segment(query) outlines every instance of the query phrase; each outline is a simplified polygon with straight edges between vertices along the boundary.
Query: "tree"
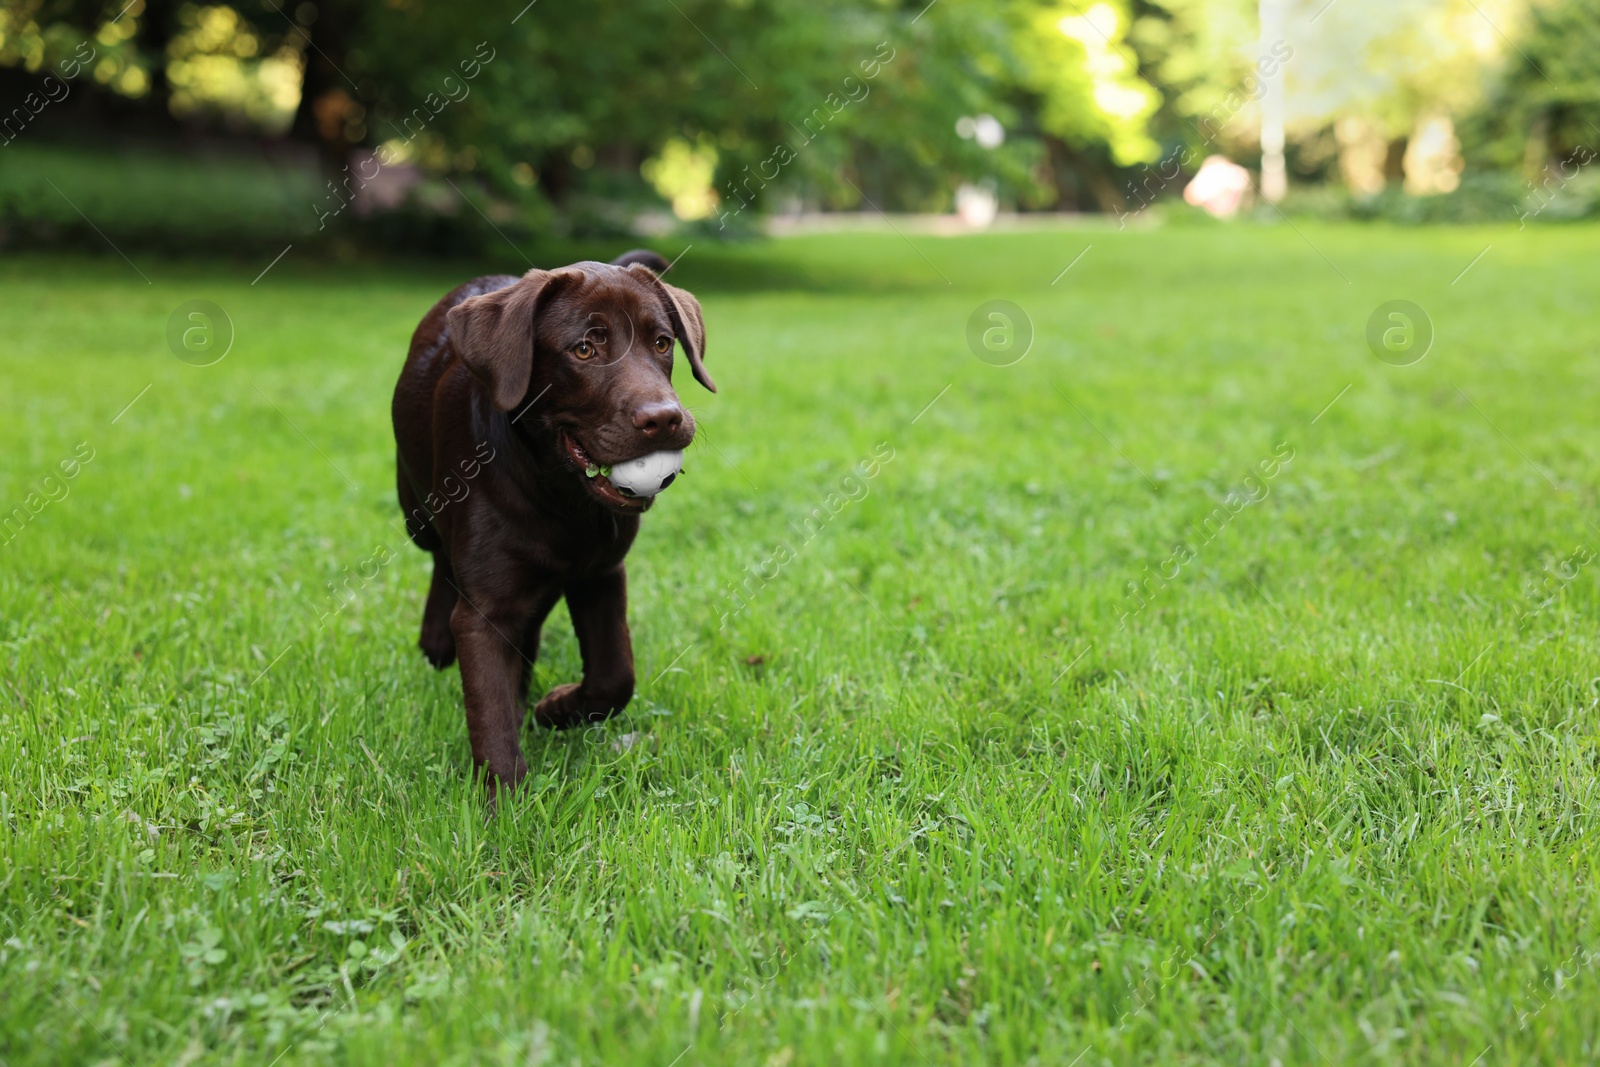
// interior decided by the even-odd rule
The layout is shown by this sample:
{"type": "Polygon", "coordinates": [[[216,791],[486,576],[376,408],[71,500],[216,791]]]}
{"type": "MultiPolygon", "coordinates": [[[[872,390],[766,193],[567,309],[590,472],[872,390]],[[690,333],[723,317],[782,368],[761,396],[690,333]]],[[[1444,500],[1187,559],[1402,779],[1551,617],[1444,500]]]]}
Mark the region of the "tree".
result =
{"type": "Polygon", "coordinates": [[[1143,125],[1157,98],[1120,42],[1129,20],[1112,4],[1097,4],[1088,23],[1064,2],[948,0],[931,9],[849,0],[754,0],[742,5],[696,0],[649,8],[608,0],[583,4],[546,0],[520,16],[515,0],[489,6],[471,24],[440,8],[375,6],[367,12],[361,58],[350,55],[357,79],[368,75],[379,88],[369,128],[382,141],[450,76],[451,56],[470,56],[480,44],[496,55],[461,106],[451,105],[405,142],[442,167],[467,160],[501,194],[520,196],[516,174],[535,174],[537,191],[560,205],[598,185],[615,184],[671,144],[675,159],[691,150],[715,157],[714,189],[725,213],[791,196],[822,206],[947,207],[956,183],[992,177],[1032,203],[1050,197],[1052,181],[1040,167],[1051,139],[1126,162],[1154,153],[1143,125]],[[987,149],[957,134],[958,119],[995,115],[1010,133],[1001,147],[987,149]],[[580,41],[604,41],[604,48],[573,47],[580,41]]]}
{"type": "Polygon", "coordinates": [[[1600,146],[1600,0],[1557,0],[1535,4],[1500,77],[1465,133],[1469,158],[1483,166],[1522,171],[1532,180],[1552,161],[1569,159],[1580,147],[1592,150],[1600,146]]]}
{"type": "Polygon", "coordinates": [[[405,161],[489,194],[530,218],[549,205],[570,215],[599,204],[654,196],[640,170],[702,177],[709,167],[717,220],[792,198],[818,206],[946,209],[957,184],[983,180],[1028,207],[1075,202],[1086,169],[1105,187],[1116,168],[1155,157],[1147,122],[1160,101],[1128,43],[1132,0],[1100,0],[1085,10],[1061,0],[742,0],[682,0],[646,6],[623,0],[489,0],[468,9],[418,0],[312,0],[292,6],[261,0],[207,4],[136,0],[125,8],[79,0],[12,0],[0,61],[36,65],[37,41],[115,40],[108,83],[129,108],[199,129],[283,134],[316,147],[324,168],[348,184],[351,148],[374,148],[383,162],[405,161]],[[290,104],[279,100],[286,70],[300,82],[290,104]],[[1004,138],[962,136],[980,119],[1004,138]]]}

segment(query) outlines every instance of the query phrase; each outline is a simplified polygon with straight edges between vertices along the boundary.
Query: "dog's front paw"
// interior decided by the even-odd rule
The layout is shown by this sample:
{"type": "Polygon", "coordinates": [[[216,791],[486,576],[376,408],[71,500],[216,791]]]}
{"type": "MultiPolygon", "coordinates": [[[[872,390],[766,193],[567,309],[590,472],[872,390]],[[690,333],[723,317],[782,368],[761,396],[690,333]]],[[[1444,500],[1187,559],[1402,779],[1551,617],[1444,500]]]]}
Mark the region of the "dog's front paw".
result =
{"type": "Polygon", "coordinates": [[[580,684],[567,683],[554,688],[541,699],[534,709],[535,721],[541,726],[560,729],[591,722],[598,722],[608,718],[620,709],[616,702],[589,697],[584,693],[580,684]]]}
{"type": "Polygon", "coordinates": [[[431,620],[425,622],[422,628],[419,645],[431,665],[436,669],[443,670],[455,662],[457,653],[454,635],[447,620],[442,624],[436,623],[431,620]]]}
{"type": "Polygon", "coordinates": [[[534,718],[539,725],[551,728],[565,728],[584,722],[582,697],[579,684],[570,683],[556,686],[539,701],[534,710],[534,718]]]}

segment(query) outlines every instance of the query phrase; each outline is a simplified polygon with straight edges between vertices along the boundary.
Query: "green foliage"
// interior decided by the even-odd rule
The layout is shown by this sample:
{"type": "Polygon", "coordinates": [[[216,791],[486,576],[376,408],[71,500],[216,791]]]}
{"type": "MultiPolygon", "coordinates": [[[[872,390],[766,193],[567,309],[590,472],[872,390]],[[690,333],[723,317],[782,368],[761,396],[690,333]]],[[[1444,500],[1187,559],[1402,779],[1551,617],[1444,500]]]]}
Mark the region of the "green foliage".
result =
{"type": "Polygon", "coordinates": [[[1113,4],[1101,0],[1083,9],[1063,1],[1052,3],[1013,3],[1009,12],[1016,28],[1011,35],[1025,71],[1022,84],[1037,97],[1038,128],[1079,147],[1105,143],[1116,162],[1126,166],[1156,158],[1157,146],[1147,134],[1147,121],[1160,103],[1160,94],[1140,77],[1138,59],[1126,40],[1130,27],[1129,3],[1113,4]]]}
{"type": "Polygon", "coordinates": [[[191,123],[282,131],[292,117],[282,94],[285,72],[305,70],[307,88],[292,129],[341,158],[349,144],[389,147],[394,159],[474,182],[513,212],[544,223],[552,203],[579,225],[608,225],[595,212],[660,204],[639,169],[671,144],[714,148],[719,214],[790,200],[827,207],[947,208],[962,181],[995,181],[1007,198],[1048,204],[1060,195],[1042,162],[1049,138],[1128,164],[1154,155],[1145,127],[1159,96],[1142,78],[1125,40],[1130,20],[1126,0],[1096,3],[1087,16],[1062,0],[946,0],[931,7],[874,0],[691,0],[643,7],[623,0],[488,0],[469,13],[445,4],[326,0],[317,6],[156,4],[117,14],[35,5],[17,7],[0,36],[0,62],[36,68],[44,53],[60,52],[97,24],[104,44],[95,78],[136,99],[164,69],[171,79],[171,109],[191,123]],[[956,135],[957,119],[997,115],[1010,133],[1004,145],[986,149],[956,135]],[[1090,23],[1073,38],[1062,27],[1090,23]]]}
{"type": "Polygon", "coordinates": [[[1525,178],[1540,182],[1545,164],[1570,157],[1580,146],[1600,150],[1600,0],[1548,0],[1532,5],[1530,24],[1517,42],[1517,52],[1508,57],[1505,72],[1462,136],[1469,160],[1477,165],[1524,172],[1525,178]]]}
{"type": "Polygon", "coordinates": [[[891,206],[946,205],[956,180],[995,172],[1023,181],[1031,156],[1026,144],[1014,144],[993,163],[954,134],[958,116],[986,111],[1009,113],[1002,97],[1010,91],[1007,25],[983,5],[955,0],[914,23],[915,12],[848,0],[823,5],[797,0],[757,0],[743,5],[688,1],[645,10],[625,3],[542,4],[509,26],[520,4],[504,4],[504,27],[496,25],[492,9],[470,24],[444,9],[371,12],[362,68],[389,89],[376,106],[375,137],[388,137],[398,119],[449,76],[453,56],[469,56],[480,39],[496,51],[470,99],[440,115],[436,133],[453,151],[471,150],[497,192],[515,191],[511,168],[522,162],[539,175],[541,190],[561,199],[590,187],[606,166],[636,175],[640,165],[671,142],[712,144],[719,155],[714,186],[728,212],[746,201],[770,203],[779,191],[831,206],[860,206],[864,195],[891,206]]]}
{"type": "MultiPolygon", "coordinates": [[[[1149,78],[1162,89],[1164,99],[1156,123],[1166,137],[1191,143],[1198,138],[1194,119],[1208,115],[1245,83],[1256,57],[1258,33],[1256,3],[1252,0],[1162,0],[1142,6],[1129,37],[1149,78]]],[[[1229,144],[1248,141],[1250,132],[1242,123],[1227,130],[1229,144]]]]}
{"type": "MultiPolygon", "coordinates": [[[[0,67],[19,68],[42,76],[60,69],[59,65],[75,56],[88,56],[91,50],[105,66],[104,79],[121,83],[131,68],[145,73],[144,63],[126,31],[131,22],[98,35],[96,31],[109,22],[115,11],[105,9],[106,5],[69,0],[11,0],[0,7],[0,67]],[[91,48],[80,51],[86,43],[91,48]]],[[[136,75],[128,88],[142,80],[136,75]]],[[[4,101],[9,107],[15,101],[4,101]]],[[[74,78],[78,68],[72,68],[74,78]]]]}
{"type": "MultiPolygon", "coordinates": [[[[704,433],[630,556],[631,619],[642,684],[628,716],[592,730],[528,734],[527,794],[488,821],[472,785],[457,675],[432,673],[414,647],[428,562],[399,540],[387,405],[416,318],[465,274],[322,267],[291,255],[253,286],[258,267],[127,263],[9,256],[0,267],[0,508],[21,503],[81,440],[96,457],[0,554],[0,1056],[8,1063],[772,1063],[1337,1064],[1586,1062],[1592,1058],[1600,921],[1595,899],[1600,586],[1572,552],[1588,544],[1600,445],[1578,412],[1600,393],[1591,275],[1594,227],[1397,231],[1298,222],[1114,233],[1109,226],[943,240],[887,233],[691,249],[673,273],[704,299],[717,396],[687,391],[704,433]],[[1295,452],[1264,494],[1120,627],[1127,591],[1282,442],[1295,452]],[[726,597],[882,441],[895,458],[722,628],[726,597]],[[178,363],[160,341],[171,309],[196,297],[221,303],[239,331],[232,354],[208,369],[178,363]],[[1411,368],[1379,364],[1362,342],[1371,309],[1400,295],[1422,303],[1438,327],[1434,351],[1411,368]],[[963,337],[967,311],[1001,294],[1033,316],[1033,350],[1006,369],[974,360],[963,337]],[[352,590],[361,563],[392,544],[393,560],[352,590]],[[319,630],[333,585],[345,606],[319,630]]],[[[576,678],[580,653],[562,612],[549,624],[536,689],[576,678]]]]}

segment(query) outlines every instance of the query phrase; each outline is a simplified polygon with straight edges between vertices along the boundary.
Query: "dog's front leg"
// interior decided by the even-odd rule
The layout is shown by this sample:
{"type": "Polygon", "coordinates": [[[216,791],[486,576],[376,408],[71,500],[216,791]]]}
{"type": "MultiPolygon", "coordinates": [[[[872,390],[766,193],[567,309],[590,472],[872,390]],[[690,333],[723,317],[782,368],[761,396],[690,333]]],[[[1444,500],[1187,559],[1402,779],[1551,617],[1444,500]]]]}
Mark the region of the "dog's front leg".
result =
{"type": "Polygon", "coordinates": [[[561,685],[547,694],[535,708],[535,718],[541,725],[559,727],[603,720],[625,707],[632,698],[635,680],[631,640],[626,617],[626,592],[624,567],[620,564],[612,570],[567,584],[565,595],[579,645],[583,666],[582,683],[561,685]]]}
{"type": "Polygon", "coordinates": [[[469,736],[475,767],[487,771],[486,782],[492,800],[502,791],[514,790],[528,770],[518,742],[518,697],[522,658],[518,645],[510,637],[520,632],[520,623],[498,611],[498,619],[484,614],[466,597],[460,599],[451,613],[451,623],[460,663],[469,736]]]}

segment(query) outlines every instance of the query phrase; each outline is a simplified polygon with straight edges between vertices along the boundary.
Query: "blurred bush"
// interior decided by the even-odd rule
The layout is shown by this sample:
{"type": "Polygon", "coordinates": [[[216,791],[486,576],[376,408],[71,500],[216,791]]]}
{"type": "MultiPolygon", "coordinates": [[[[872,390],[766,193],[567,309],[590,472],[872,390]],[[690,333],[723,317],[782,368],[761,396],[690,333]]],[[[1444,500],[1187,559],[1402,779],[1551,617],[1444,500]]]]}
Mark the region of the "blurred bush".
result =
{"type": "MultiPolygon", "coordinates": [[[[107,244],[170,255],[253,256],[281,251],[287,243],[336,253],[366,250],[467,257],[531,238],[531,218],[489,198],[470,180],[454,183],[424,177],[396,206],[363,214],[347,209],[330,218],[321,214],[337,203],[312,156],[291,151],[272,154],[228,148],[184,152],[152,149],[103,151],[56,145],[19,142],[6,146],[0,173],[0,249],[81,249],[104,254],[107,244]]],[[[597,222],[587,227],[592,234],[604,228],[597,222]]]]}
{"type": "Polygon", "coordinates": [[[1425,196],[1411,196],[1395,185],[1372,197],[1358,197],[1339,186],[1298,187],[1280,207],[1288,215],[1330,219],[1380,220],[1402,224],[1468,224],[1522,222],[1529,225],[1558,223],[1600,217],[1600,174],[1581,172],[1558,189],[1537,189],[1516,174],[1501,172],[1467,173],[1453,193],[1425,196]]]}
{"type": "Polygon", "coordinates": [[[7,166],[0,167],[0,247],[75,247],[104,251],[105,241],[172,254],[253,253],[316,237],[317,223],[311,205],[320,198],[322,180],[315,168],[230,153],[193,158],[166,153],[133,151],[104,153],[18,142],[5,148],[7,166]]]}

